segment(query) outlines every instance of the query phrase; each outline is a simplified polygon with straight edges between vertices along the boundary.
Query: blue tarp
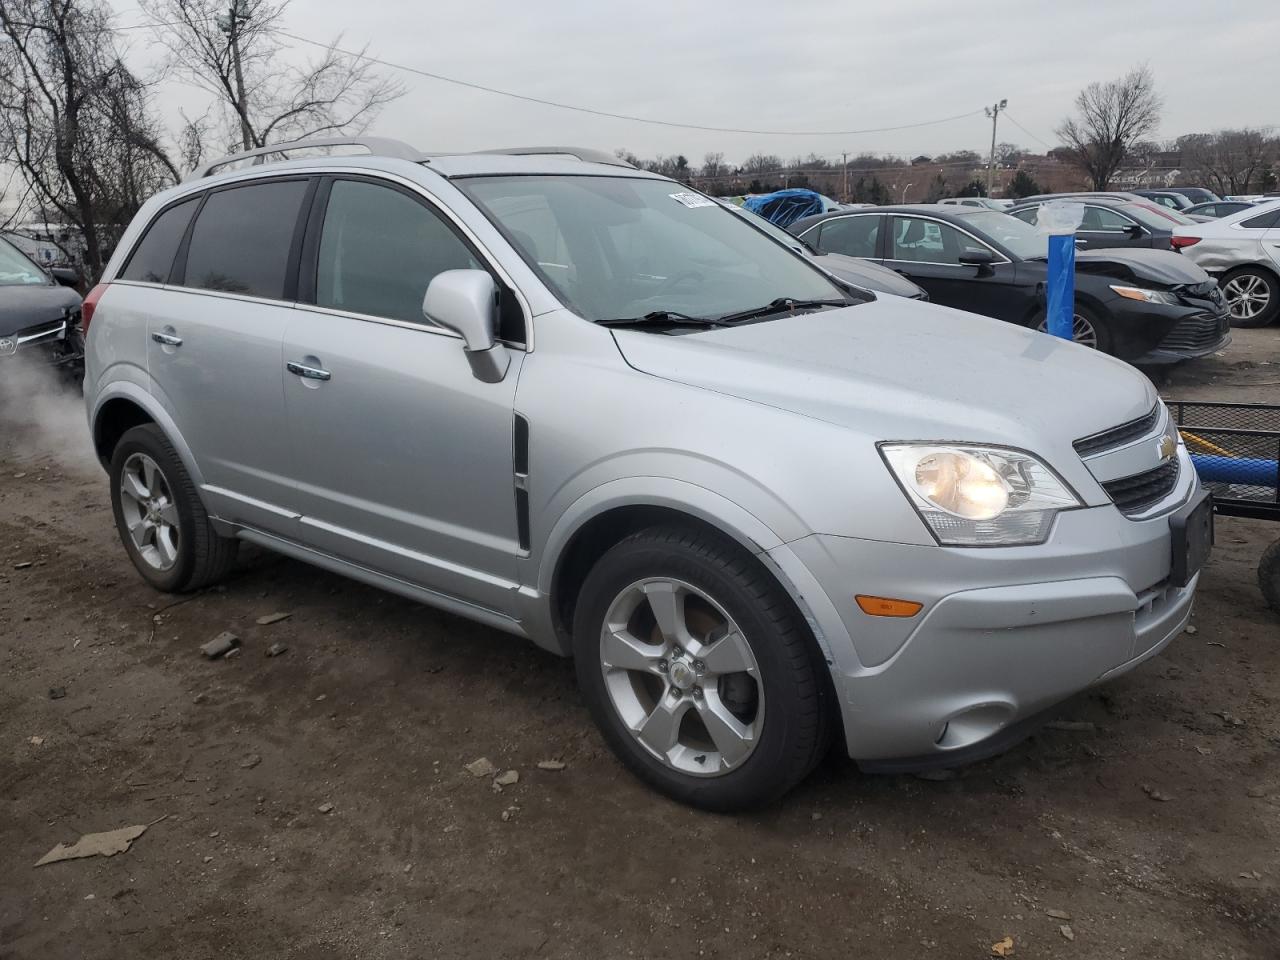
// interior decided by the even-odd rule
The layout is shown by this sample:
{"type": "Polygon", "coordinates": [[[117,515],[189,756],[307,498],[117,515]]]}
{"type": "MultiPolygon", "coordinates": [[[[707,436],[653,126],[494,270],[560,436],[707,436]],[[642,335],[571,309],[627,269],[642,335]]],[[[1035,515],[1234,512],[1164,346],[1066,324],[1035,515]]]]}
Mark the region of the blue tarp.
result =
{"type": "Polygon", "coordinates": [[[804,217],[825,212],[826,202],[823,196],[811,190],[799,188],[791,188],[771,193],[749,197],[743,203],[744,207],[781,227],[785,227],[804,217]]]}

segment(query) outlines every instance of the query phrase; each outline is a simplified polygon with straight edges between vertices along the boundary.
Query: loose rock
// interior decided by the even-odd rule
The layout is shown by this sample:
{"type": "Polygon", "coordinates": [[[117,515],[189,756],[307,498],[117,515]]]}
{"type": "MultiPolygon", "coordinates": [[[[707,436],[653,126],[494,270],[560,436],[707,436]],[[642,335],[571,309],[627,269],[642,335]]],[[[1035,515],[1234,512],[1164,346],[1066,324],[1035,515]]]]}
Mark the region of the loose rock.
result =
{"type": "Polygon", "coordinates": [[[211,640],[200,646],[201,653],[208,659],[214,659],[224,655],[229,651],[239,646],[240,640],[238,636],[228,631],[223,631],[211,640]]]}
{"type": "Polygon", "coordinates": [[[1174,798],[1147,784],[1142,784],[1141,788],[1148,797],[1154,801],[1163,802],[1168,802],[1174,798]]]}
{"type": "Polygon", "coordinates": [[[542,760],[537,763],[538,769],[549,771],[561,771],[566,768],[566,764],[558,760],[542,760]]]}
{"type": "Polygon", "coordinates": [[[285,643],[275,642],[269,646],[265,652],[265,657],[275,657],[287,652],[289,648],[285,643]]]}
{"type": "Polygon", "coordinates": [[[276,612],[271,614],[266,615],[256,618],[256,624],[264,626],[269,625],[289,619],[293,614],[286,612],[276,612]]]}
{"type": "Polygon", "coordinates": [[[1216,716],[1222,719],[1226,725],[1236,727],[1243,726],[1245,721],[1226,711],[1214,711],[1212,715],[1216,716]]]}
{"type": "Polygon", "coordinates": [[[1068,921],[1072,919],[1071,915],[1066,911],[1058,909],[1048,909],[1045,912],[1048,917],[1068,921]]]}
{"type": "Polygon", "coordinates": [[[482,757],[464,766],[475,778],[492,777],[497,771],[497,769],[487,757],[482,757]]]}
{"type": "Polygon", "coordinates": [[[322,814],[328,814],[332,812],[334,808],[334,803],[326,801],[317,807],[318,812],[322,814]]]}
{"type": "Polygon", "coordinates": [[[61,686],[49,688],[48,695],[49,699],[54,700],[58,700],[66,697],[66,688],[61,686]]]}
{"type": "Polygon", "coordinates": [[[1059,932],[1063,938],[1069,941],[1074,941],[1075,937],[1073,930],[1068,924],[1062,924],[1059,928],[1059,932]]]}
{"type": "Polygon", "coordinates": [[[1188,625],[1184,631],[1187,635],[1195,635],[1198,631],[1197,627],[1193,625],[1188,625]]]}
{"type": "Polygon", "coordinates": [[[251,753],[239,761],[239,766],[244,769],[252,769],[262,762],[262,758],[260,755],[251,753]]]}
{"type": "Polygon", "coordinates": [[[515,785],[519,780],[519,772],[513,769],[505,772],[496,777],[494,783],[500,786],[508,786],[515,785]]]}
{"type": "Polygon", "coordinates": [[[13,570],[24,570],[29,568],[33,565],[31,561],[24,561],[13,564],[13,570]]]}

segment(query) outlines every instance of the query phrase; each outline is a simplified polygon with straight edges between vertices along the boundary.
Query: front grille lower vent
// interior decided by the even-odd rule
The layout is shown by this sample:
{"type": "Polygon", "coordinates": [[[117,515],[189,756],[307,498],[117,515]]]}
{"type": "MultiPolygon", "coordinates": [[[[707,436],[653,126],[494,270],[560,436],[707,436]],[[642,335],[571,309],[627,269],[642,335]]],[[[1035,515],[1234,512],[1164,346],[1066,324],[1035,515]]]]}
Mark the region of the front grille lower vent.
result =
{"type": "Polygon", "coordinates": [[[1128,516],[1142,513],[1168,496],[1176,486],[1180,471],[1179,462],[1175,457],[1155,468],[1136,475],[1103,483],[1102,486],[1120,511],[1128,516]]]}

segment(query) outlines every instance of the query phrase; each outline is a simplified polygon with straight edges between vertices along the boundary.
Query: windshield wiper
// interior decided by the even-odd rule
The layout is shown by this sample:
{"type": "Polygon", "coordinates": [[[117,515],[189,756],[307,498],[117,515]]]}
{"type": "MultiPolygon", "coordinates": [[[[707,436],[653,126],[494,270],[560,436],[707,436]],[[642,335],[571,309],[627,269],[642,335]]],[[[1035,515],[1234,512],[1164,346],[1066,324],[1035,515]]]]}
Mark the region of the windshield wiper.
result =
{"type": "Polygon", "coordinates": [[[720,319],[687,315],[676,311],[659,310],[648,313],[642,316],[607,319],[596,321],[599,325],[609,327],[643,327],[648,326],[661,327],[677,325],[708,327],[719,327],[724,325],[720,319]]]}
{"type": "Polygon", "coordinates": [[[826,306],[837,307],[850,306],[849,302],[844,300],[822,299],[801,299],[786,297],[780,297],[763,306],[725,315],[718,318],[719,322],[726,324],[730,324],[766,316],[771,314],[789,310],[803,309],[826,306]]]}

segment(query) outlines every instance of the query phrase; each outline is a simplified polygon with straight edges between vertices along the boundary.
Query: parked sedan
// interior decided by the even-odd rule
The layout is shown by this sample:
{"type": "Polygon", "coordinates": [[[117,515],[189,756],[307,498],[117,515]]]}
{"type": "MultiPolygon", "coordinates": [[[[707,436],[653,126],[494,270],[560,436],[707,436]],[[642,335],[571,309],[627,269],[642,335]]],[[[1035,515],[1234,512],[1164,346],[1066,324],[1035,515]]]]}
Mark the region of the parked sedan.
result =
{"type": "Polygon", "coordinates": [[[1182,212],[1188,216],[1194,218],[1200,216],[1216,219],[1254,207],[1254,202],[1241,201],[1220,200],[1197,204],[1182,212]]]}
{"type": "Polygon", "coordinates": [[[1218,279],[1229,307],[1232,325],[1242,327],[1260,327],[1274,322],[1280,314],[1280,199],[1251,205],[1236,213],[1210,222],[1176,227],[1172,241],[1174,247],[1218,279]]]}
{"type": "MultiPolygon", "coordinates": [[[[1153,201],[1144,200],[1124,201],[1101,197],[1075,195],[1062,198],[1084,202],[1084,218],[1076,234],[1077,246],[1088,249],[1123,247],[1134,247],[1172,250],[1171,238],[1176,227],[1196,222],[1172,210],[1154,206],[1153,201]]],[[[1039,207],[1048,200],[1036,200],[1018,205],[1007,213],[1033,226],[1036,222],[1039,207]]]]}
{"type": "MultiPolygon", "coordinates": [[[[937,205],[918,205],[819,215],[796,222],[790,230],[819,249],[883,262],[925,288],[933,302],[1045,330],[1046,238],[1026,222],[993,211],[960,209],[937,205]]],[[[1077,256],[1074,340],[1143,366],[1164,364],[1206,355],[1221,349],[1230,339],[1226,307],[1216,283],[1203,271],[1171,251],[1137,250],[1081,251],[1077,256]]]]}
{"type": "Polygon", "coordinates": [[[0,238],[0,370],[21,358],[37,358],[39,362],[51,364],[65,371],[69,379],[79,379],[83,369],[83,342],[79,327],[81,296],[69,286],[75,282],[74,272],[56,268],[48,274],[7,240],[0,238]]]}
{"type": "Polygon", "coordinates": [[[870,261],[835,253],[821,251],[768,220],[741,207],[722,201],[722,205],[791,250],[806,257],[841,281],[878,293],[927,301],[929,297],[926,291],[900,273],[870,261]]]}

